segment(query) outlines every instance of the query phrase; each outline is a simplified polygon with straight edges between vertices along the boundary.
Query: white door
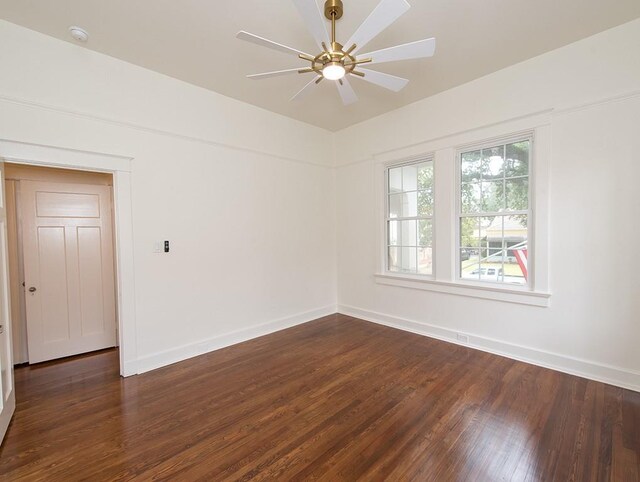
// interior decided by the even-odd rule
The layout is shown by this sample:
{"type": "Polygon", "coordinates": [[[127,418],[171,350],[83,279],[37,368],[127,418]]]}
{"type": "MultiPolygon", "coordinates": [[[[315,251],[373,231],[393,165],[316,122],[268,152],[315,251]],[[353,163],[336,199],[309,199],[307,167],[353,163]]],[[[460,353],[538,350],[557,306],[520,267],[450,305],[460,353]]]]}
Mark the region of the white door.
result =
{"type": "Polygon", "coordinates": [[[115,296],[112,229],[111,220],[111,192],[108,186],[22,181],[20,191],[23,232],[23,246],[29,362],[34,363],[115,346],[116,341],[115,296]]]}
{"type": "Polygon", "coordinates": [[[3,439],[15,409],[15,400],[12,351],[11,331],[8,260],[6,205],[4,187],[4,164],[0,162],[0,218],[0,443],[3,439]]]}

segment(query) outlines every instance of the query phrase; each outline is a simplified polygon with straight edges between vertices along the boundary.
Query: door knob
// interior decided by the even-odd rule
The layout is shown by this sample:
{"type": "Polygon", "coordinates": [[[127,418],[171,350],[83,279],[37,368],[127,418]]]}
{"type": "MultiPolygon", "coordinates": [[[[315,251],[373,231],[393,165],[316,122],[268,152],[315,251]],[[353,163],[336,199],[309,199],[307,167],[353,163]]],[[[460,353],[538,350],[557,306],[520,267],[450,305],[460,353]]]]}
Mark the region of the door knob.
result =
{"type": "Polygon", "coordinates": [[[29,292],[33,293],[34,292],[36,291],[36,288],[32,286],[32,287],[29,288],[29,292]]]}

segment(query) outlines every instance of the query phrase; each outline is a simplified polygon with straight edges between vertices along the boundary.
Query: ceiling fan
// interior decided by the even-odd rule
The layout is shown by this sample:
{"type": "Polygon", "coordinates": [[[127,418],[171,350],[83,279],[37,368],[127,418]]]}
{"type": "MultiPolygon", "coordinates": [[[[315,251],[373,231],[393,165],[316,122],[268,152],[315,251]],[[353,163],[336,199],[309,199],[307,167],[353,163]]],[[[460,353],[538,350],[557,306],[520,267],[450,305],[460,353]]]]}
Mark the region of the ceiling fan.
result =
{"type": "Polygon", "coordinates": [[[359,100],[348,80],[349,75],[358,77],[373,84],[398,92],[409,83],[407,79],[376,71],[362,68],[361,65],[432,57],[435,51],[435,38],[430,38],[362,54],[357,54],[361,49],[408,10],[410,6],[406,0],[382,0],[346,43],[342,44],[336,41],[336,23],[344,14],[343,0],[326,0],[324,7],[324,15],[331,23],[331,37],[327,31],[325,21],[316,0],[292,0],[321,50],[318,55],[311,55],[302,51],[244,31],[238,32],[237,38],[283,52],[296,55],[300,59],[310,62],[309,66],[249,75],[249,79],[262,79],[294,73],[304,74],[309,73],[315,74],[314,78],[290,99],[295,100],[303,98],[324,79],[334,81],[344,104],[348,105],[359,100]]]}

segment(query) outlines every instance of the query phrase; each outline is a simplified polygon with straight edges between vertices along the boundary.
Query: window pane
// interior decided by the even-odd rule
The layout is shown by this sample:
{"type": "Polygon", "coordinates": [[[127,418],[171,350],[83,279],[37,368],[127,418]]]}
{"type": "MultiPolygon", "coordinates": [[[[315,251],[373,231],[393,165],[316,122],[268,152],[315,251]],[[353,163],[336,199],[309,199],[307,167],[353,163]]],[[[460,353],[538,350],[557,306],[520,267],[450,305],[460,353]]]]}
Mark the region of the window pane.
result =
{"type": "Polygon", "coordinates": [[[401,265],[402,271],[411,272],[417,272],[417,248],[413,247],[402,247],[401,250],[401,265]]]}
{"type": "Polygon", "coordinates": [[[460,260],[463,266],[465,266],[473,263],[477,263],[479,259],[478,254],[479,249],[476,247],[472,247],[468,248],[460,248],[460,260]]]}
{"type": "Polygon", "coordinates": [[[497,146],[499,147],[486,148],[482,150],[482,175],[484,180],[491,179],[500,179],[504,177],[504,146],[497,146]]]}
{"type": "Polygon", "coordinates": [[[504,239],[507,245],[511,247],[512,246],[524,245],[525,247],[528,239],[528,225],[527,227],[528,217],[525,215],[518,215],[516,216],[504,216],[504,239]]]}
{"type": "Polygon", "coordinates": [[[473,217],[465,217],[460,219],[460,247],[480,248],[480,239],[479,218],[473,217]]]}
{"type": "Polygon", "coordinates": [[[479,265],[477,262],[461,261],[460,274],[460,279],[473,280],[480,280],[480,275],[479,265]]]}
{"type": "Polygon", "coordinates": [[[388,208],[389,210],[388,217],[393,218],[397,218],[402,216],[403,194],[392,194],[388,197],[389,201],[388,204],[389,204],[388,208]]]}
{"type": "MultiPolygon", "coordinates": [[[[526,267],[528,254],[527,247],[528,232],[526,214],[516,216],[500,216],[479,218],[480,232],[480,248],[475,257],[475,249],[462,247],[460,255],[460,275],[462,279],[477,279],[481,281],[488,281],[524,285],[527,281],[528,272],[526,267]]],[[[470,230],[471,223],[468,218],[462,218],[461,222],[469,225],[466,229],[470,230]]]]}
{"type": "Polygon", "coordinates": [[[524,176],[528,176],[530,147],[530,141],[524,141],[506,145],[506,152],[505,173],[506,177],[524,176]]]}
{"type": "Polygon", "coordinates": [[[432,266],[432,248],[418,248],[418,273],[423,274],[432,274],[433,269],[432,266]]]}
{"type": "Polygon", "coordinates": [[[522,178],[520,179],[513,179],[505,181],[506,204],[506,208],[510,210],[528,210],[528,178],[522,178]]]}
{"type": "Polygon", "coordinates": [[[417,217],[417,192],[403,193],[403,206],[402,213],[403,217],[417,217]]]}
{"type": "Polygon", "coordinates": [[[461,186],[461,207],[463,213],[475,213],[480,212],[481,206],[481,184],[477,182],[475,183],[463,183],[461,186]]]}
{"type": "Polygon", "coordinates": [[[464,153],[461,155],[461,178],[462,182],[477,181],[481,179],[481,150],[464,153]]]}
{"type": "Polygon", "coordinates": [[[433,243],[433,226],[431,220],[419,220],[418,225],[418,246],[426,246],[430,247],[433,243]]]}
{"type": "Polygon", "coordinates": [[[402,191],[413,191],[417,190],[417,165],[406,166],[402,167],[403,186],[402,191]]]}
{"type": "Polygon", "coordinates": [[[505,272],[504,281],[507,283],[523,285],[527,283],[528,271],[528,250],[527,246],[528,240],[527,216],[522,215],[516,216],[504,216],[504,244],[506,248],[505,259],[505,272]]]}
{"type": "Polygon", "coordinates": [[[482,182],[482,211],[487,212],[496,212],[504,209],[505,204],[504,181],[500,180],[498,181],[482,182]]]}
{"type": "Polygon", "coordinates": [[[410,220],[406,221],[401,221],[401,238],[399,244],[405,246],[417,246],[417,222],[414,220],[410,220]]]}
{"type": "Polygon", "coordinates": [[[388,244],[392,246],[397,246],[401,244],[399,239],[400,233],[400,221],[388,221],[388,244]]]}
{"type": "Polygon", "coordinates": [[[389,188],[389,193],[396,193],[402,191],[402,172],[401,168],[393,168],[388,170],[389,188]]]}
{"type": "Polygon", "coordinates": [[[431,189],[426,190],[417,192],[418,216],[431,216],[433,213],[433,193],[431,189]]]}
{"type": "Polygon", "coordinates": [[[393,247],[388,247],[388,271],[400,271],[399,254],[399,248],[393,247]]]}
{"type": "Polygon", "coordinates": [[[434,210],[434,166],[432,161],[422,161],[408,165],[390,168],[387,172],[388,183],[387,188],[388,219],[387,224],[387,267],[389,271],[426,274],[432,274],[432,260],[433,226],[431,218],[434,210]]]}
{"type": "Polygon", "coordinates": [[[491,217],[483,217],[479,218],[480,222],[480,250],[479,254],[481,261],[488,256],[490,247],[498,243],[498,247],[501,247],[502,233],[502,216],[495,216],[491,217]]]}
{"type": "Polygon", "coordinates": [[[418,189],[431,189],[433,185],[433,162],[429,162],[418,165],[418,189]]]}
{"type": "Polygon", "coordinates": [[[410,193],[391,194],[389,197],[389,218],[410,217],[416,217],[418,209],[418,192],[408,192],[410,193]]]}
{"type": "Polygon", "coordinates": [[[504,220],[504,240],[506,249],[505,258],[504,279],[505,283],[509,283],[523,285],[527,283],[528,271],[528,250],[527,245],[528,239],[527,216],[507,216],[504,220]]]}
{"type": "MultiPolygon", "coordinates": [[[[488,251],[488,256],[486,260],[484,260],[488,263],[496,263],[500,265],[503,263],[504,250],[501,248],[490,247],[488,251]]],[[[492,245],[495,246],[495,244],[492,245]]]]}
{"type": "Polygon", "coordinates": [[[498,282],[503,282],[503,272],[502,263],[497,263],[485,262],[480,264],[480,272],[479,276],[481,281],[498,282]]]}
{"type": "Polygon", "coordinates": [[[509,264],[505,264],[504,273],[504,282],[509,284],[522,285],[526,285],[527,281],[522,269],[518,264],[511,263],[509,264]]]}

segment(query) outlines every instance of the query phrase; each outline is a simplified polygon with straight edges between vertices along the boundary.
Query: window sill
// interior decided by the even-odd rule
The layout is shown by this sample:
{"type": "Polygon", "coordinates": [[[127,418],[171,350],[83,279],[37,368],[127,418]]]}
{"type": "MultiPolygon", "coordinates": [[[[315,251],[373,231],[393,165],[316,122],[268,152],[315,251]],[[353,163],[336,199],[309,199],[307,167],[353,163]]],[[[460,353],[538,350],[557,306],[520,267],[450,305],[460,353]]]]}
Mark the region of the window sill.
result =
{"type": "Polygon", "coordinates": [[[440,281],[411,275],[400,275],[388,273],[379,273],[374,275],[377,283],[387,285],[445,293],[455,295],[513,303],[542,307],[549,307],[551,293],[531,291],[524,289],[499,287],[490,285],[481,285],[469,283],[440,281]]]}

